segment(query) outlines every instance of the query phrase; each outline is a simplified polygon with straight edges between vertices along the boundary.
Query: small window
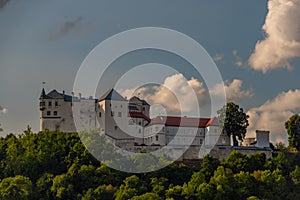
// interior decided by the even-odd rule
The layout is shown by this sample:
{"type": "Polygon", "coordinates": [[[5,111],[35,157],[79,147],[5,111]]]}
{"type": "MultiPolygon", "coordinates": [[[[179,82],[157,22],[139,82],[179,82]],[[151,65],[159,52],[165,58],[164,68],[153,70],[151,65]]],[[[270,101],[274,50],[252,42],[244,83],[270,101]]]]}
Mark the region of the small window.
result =
{"type": "Polygon", "coordinates": [[[200,139],[200,145],[204,142],[202,141],[204,140],[200,139]]]}
{"type": "Polygon", "coordinates": [[[145,107],[143,107],[143,111],[145,111],[145,107]]]}
{"type": "Polygon", "coordinates": [[[57,110],[56,112],[55,110],[53,113],[54,116],[57,116],[58,114],[57,110]]]}
{"type": "Polygon", "coordinates": [[[137,123],[141,126],[141,122],[137,123]]]}
{"type": "Polygon", "coordinates": [[[101,119],[101,115],[102,115],[100,111],[99,116],[101,119]]]}
{"type": "Polygon", "coordinates": [[[113,117],[114,116],[114,112],[112,110],[111,112],[111,116],[113,117]]]}
{"type": "Polygon", "coordinates": [[[139,133],[141,133],[141,129],[139,129],[139,133]]]}
{"type": "Polygon", "coordinates": [[[117,130],[118,128],[118,126],[115,126],[114,129],[117,130]]]}
{"type": "Polygon", "coordinates": [[[160,136],[156,135],[156,141],[158,141],[159,137],[160,136]]]}
{"type": "Polygon", "coordinates": [[[52,106],[52,102],[50,100],[48,103],[49,108],[50,107],[52,106]]]}
{"type": "Polygon", "coordinates": [[[58,102],[56,100],[55,104],[56,108],[58,106],[58,102]]]}
{"type": "Polygon", "coordinates": [[[118,112],[118,117],[122,118],[120,117],[122,117],[122,112],[118,112]]]}
{"type": "Polygon", "coordinates": [[[120,107],[123,108],[122,104],[121,103],[120,107]]]}
{"type": "Polygon", "coordinates": [[[51,111],[47,111],[47,116],[50,116],[51,115],[51,111]]]}

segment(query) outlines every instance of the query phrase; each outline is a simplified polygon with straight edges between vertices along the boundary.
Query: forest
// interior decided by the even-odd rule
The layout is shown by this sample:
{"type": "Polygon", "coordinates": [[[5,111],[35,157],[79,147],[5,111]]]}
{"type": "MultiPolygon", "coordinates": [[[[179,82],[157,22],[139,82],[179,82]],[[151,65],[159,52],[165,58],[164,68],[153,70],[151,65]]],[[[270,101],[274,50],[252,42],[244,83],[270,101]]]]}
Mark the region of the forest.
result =
{"type": "Polygon", "coordinates": [[[10,134],[0,139],[0,199],[80,199],[85,200],[108,199],[130,199],[134,200],[151,199],[155,200],[164,199],[251,199],[300,199],[300,154],[296,152],[290,152],[283,148],[274,152],[273,158],[267,159],[264,153],[247,156],[234,150],[225,160],[218,160],[206,155],[199,166],[188,166],[181,163],[174,163],[162,169],[151,172],[138,174],[121,172],[110,168],[93,157],[84,146],[77,133],[66,133],[46,131],[34,134],[29,127],[23,134],[19,135],[10,134]]]}

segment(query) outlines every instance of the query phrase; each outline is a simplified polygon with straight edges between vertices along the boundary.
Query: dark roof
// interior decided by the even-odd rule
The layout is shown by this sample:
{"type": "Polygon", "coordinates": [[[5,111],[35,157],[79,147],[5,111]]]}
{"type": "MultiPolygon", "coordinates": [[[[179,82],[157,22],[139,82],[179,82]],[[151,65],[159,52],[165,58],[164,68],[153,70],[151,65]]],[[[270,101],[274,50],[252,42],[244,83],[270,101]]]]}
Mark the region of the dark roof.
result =
{"type": "Polygon", "coordinates": [[[151,105],[149,104],[144,100],[141,100],[143,105],[151,105]]]}
{"type": "Polygon", "coordinates": [[[140,97],[134,96],[132,97],[131,97],[129,101],[132,102],[134,102],[136,100],[142,103],[142,105],[151,105],[149,104],[148,103],[148,102],[139,98],[140,97]]]}
{"type": "Polygon", "coordinates": [[[55,90],[53,90],[47,94],[47,96],[53,99],[63,99],[64,97],[64,95],[58,92],[54,89],[55,90]]]}
{"type": "Polygon", "coordinates": [[[79,99],[76,97],[72,97],[72,96],[61,93],[60,93],[54,89],[55,90],[53,90],[47,94],[45,92],[44,87],[41,93],[40,98],[41,99],[63,99],[68,102],[76,101],[79,99]]]}
{"type": "Polygon", "coordinates": [[[100,97],[99,101],[108,100],[114,100],[123,101],[127,101],[126,99],[121,96],[118,92],[113,89],[111,89],[109,90],[100,97]]]}
{"type": "Polygon", "coordinates": [[[184,117],[166,116],[159,116],[152,119],[149,125],[158,124],[164,124],[168,126],[175,126],[180,127],[178,126],[189,127],[201,127],[203,128],[209,126],[213,124],[215,125],[216,124],[215,121],[216,118],[196,118],[184,117]]]}
{"type": "Polygon", "coordinates": [[[138,108],[137,107],[133,105],[129,105],[129,110],[132,111],[138,111],[138,108]]]}
{"type": "Polygon", "coordinates": [[[45,92],[44,88],[43,87],[40,97],[40,99],[47,99],[48,97],[45,92]]]}
{"type": "Polygon", "coordinates": [[[147,117],[147,116],[140,112],[129,112],[130,117],[135,118],[142,118],[148,122],[152,121],[151,120],[151,119],[147,117]]]}

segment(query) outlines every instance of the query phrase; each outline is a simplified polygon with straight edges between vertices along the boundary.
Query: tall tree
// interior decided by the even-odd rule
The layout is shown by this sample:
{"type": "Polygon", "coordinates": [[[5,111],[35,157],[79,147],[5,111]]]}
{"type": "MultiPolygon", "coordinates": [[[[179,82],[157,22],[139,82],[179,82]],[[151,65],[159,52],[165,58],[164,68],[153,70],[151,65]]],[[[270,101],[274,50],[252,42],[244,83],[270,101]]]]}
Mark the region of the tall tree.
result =
{"type": "Polygon", "coordinates": [[[4,178],[0,183],[0,199],[13,200],[18,199],[22,199],[27,200],[25,199],[30,199],[30,195],[32,195],[32,183],[28,177],[26,177],[18,175],[19,176],[4,178]]]}
{"type": "Polygon", "coordinates": [[[243,140],[245,136],[247,127],[249,126],[248,120],[249,116],[245,113],[244,114],[243,108],[240,108],[239,105],[234,104],[233,102],[229,102],[222,108],[217,112],[218,114],[218,119],[223,129],[228,135],[232,137],[234,146],[238,146],[238,140],[243,140]]]}
{"type": "Polygon", "coordinates": [[[296,148],[299,152],[300,148],[300,116],[296,114],[292,116],[291,116],[287,122],[285,124],[285,128],[287,129],[288,137],[289,147],[296,148]]]}

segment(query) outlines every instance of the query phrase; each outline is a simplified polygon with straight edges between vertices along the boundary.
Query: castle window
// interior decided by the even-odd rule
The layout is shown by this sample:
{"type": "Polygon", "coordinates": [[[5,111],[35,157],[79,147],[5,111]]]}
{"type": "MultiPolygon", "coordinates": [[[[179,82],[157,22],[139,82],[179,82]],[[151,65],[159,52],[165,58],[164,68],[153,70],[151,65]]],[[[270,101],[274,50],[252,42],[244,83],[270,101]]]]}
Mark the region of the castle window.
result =
{"type": "Polygon", "coordinates": [[[121,103],[120,107],[122,108],[123,107],[121,103]]]}
{"type": "Polygon", "coordinates": [[[52,106],[52,102],[50,100],[48,103],[49,108],[50,107],[52,106]]]}
{"type": "Polygon", "coordinates": [[[141,126],[141,122],[137,123],[141,126]]]}
{"type": "Polygon", "coordinates": [[[51,115],[51,111],[47,111],[47,116],[50,116],[51,115]]]}
{"type": "Polygon", "coordinates": [[[55,104],[56,108],[58,106],[58,102],[56,100],[55,104]]]}
{"type": "Polygon", "coordinates": [[[156,141],[158,141],[159,137],[160,136],[156,135],[156,141]]]}
{"type": "Polygon", "coordinates": [[[101,115],[102,115],[100,111],[99,116],[101,119],[101,115]]]}
{"type": "Polygon", "coordinates": [[[112,110],[111,112],[111,116],[113,117],[114,116],[114,112],[112,110]]]}
{"type": "Polygon", "coordinates": [[[122,117],[122,112],[118,112],[118,117],[122,117]]]}
{"type": "Polygon", "coordinates": [[[118,128],[118,126],[115,126],[114,129],[117,130],[118,128]]]}
{"type": "Polygon", "coordinates": [[[143,111],[145,111],[145,107],[143,107],[143,111]]]}
{"type": "Polygon", "coordinates": [[[202,145],[203,141],[204,140],[200,139],[200,145],[202,145]]]}
{"type": "Polygon", "coordinates": [[[55,110],[53,113],[54,116],[57,116],[58,114],[57,110],[56,112],[55,110]]]}
{"type": "Polygon", "coordinates": [[[139,129],[139,133],[141,133],[141,129],[139,129]]]}

